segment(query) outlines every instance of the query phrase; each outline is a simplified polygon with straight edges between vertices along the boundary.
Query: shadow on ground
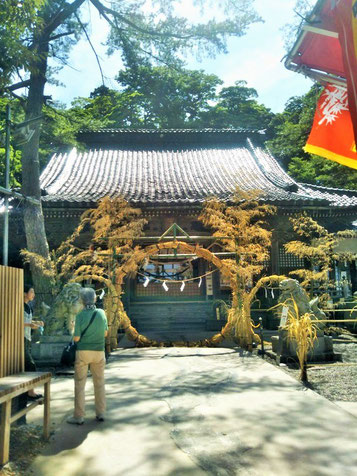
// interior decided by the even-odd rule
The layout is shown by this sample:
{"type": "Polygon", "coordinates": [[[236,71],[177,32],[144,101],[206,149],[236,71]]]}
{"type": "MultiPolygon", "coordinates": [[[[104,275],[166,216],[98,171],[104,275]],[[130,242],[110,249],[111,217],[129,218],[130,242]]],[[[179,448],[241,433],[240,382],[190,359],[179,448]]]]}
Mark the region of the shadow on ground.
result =
{"type": "Polygon", "coordinates": [[[217,475],[242,475],[290,476],[355,475],[357,464],[357,427],[355,419],[331,403],[301,385],[278,369],[244,352],[206,349],[173,349],[126,350],[115,354],[109,362],[106,380],[108,404],[107,420],[101,425],[88,418],[88,423],[79,427],[62,426],[56,434],[53,442],[35,467],[38,475],[62,474],[48,470],[55,464],[58,470],[69,475],[94,475],[101,471],[105,475],[168,476],[212,474],[217,475]]]}

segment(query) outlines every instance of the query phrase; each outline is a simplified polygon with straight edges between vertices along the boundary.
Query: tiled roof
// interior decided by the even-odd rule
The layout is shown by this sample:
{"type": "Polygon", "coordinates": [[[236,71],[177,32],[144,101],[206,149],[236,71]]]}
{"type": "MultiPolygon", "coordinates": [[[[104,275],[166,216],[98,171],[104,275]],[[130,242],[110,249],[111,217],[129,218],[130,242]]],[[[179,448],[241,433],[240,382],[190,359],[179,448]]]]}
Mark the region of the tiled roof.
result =
{"type": "Polygon", "coordinates": [[[41,176],[41,187],[47,194],[42,200],[49,206],[65,202],[71,202],[81,204],[93,204],[106,195],[113,197],[124,196],[128,201],[141,205],[153,206],[198,205],[212,195],[228,201],[237,185],[245,190],[258,189],[263,191],[265,200],[284,205],[302,206],[315,205],[326,207],[357,208],[357,192],[352,192],[297,183],[284,171],[268,151],[259,146],[253,146],[250,140],[246,139],[245,143],[201,146],[189,145],[181,147],[119,146],[103,149],[91,149],[85,152],[80,152],[74,149],[69,153],[54,155],[41,176]]]}

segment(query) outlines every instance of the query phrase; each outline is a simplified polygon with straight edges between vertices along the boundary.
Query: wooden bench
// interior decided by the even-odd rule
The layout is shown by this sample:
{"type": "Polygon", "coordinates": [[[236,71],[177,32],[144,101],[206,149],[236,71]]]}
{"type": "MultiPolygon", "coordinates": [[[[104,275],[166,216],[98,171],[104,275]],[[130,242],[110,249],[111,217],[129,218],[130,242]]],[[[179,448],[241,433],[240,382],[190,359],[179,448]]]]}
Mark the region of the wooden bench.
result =
{"type": "Polygon", "coordinates": [[[48,439],[50,435],[50,383],[52,374],[47,372],[24,372],[1,378],[0,379],[0,395],[1,413],[0,436],[0,465],[6,464],[9,460],[10,425],[40,404],[44,404],[44,419],[43,430],[44,438],[48,439]],[[44,398],[35,401],[15,414],[11,416],[11,405],[12,399],[40,385],[44,385],[44,398]]]}

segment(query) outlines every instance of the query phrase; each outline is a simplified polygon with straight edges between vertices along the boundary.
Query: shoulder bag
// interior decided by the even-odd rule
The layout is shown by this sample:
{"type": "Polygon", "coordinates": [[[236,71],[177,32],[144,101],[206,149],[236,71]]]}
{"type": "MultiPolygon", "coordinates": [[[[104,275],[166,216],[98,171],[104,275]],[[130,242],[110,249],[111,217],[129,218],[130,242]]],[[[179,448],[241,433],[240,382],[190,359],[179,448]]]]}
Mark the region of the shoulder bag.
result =
{"type": "MultiPolygon", "coordinates": [[[[61,365],[70,367],[74,365],[76,354],[77,347],[77,343],[72,340],[69,344],[67,344],[63,350],[61,358],[61,365]]],[[[85,329],[81,332],[80,339],[82,339],[84,335],[92,323],[94,319],[97,312],[97,309],[92,315],[89,323],[85,329]]]]}

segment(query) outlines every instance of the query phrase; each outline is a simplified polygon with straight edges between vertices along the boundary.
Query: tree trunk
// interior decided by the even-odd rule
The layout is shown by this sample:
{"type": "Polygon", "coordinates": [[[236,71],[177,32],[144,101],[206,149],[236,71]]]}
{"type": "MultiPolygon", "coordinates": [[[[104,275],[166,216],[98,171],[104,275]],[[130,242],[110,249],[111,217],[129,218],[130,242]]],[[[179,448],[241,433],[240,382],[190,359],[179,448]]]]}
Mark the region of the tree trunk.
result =
{"type": "MultiPolygon", "coordinates": [[[[39,179],[40,175],[39,158],[39,145],[41,122],[34,122],[31,127],[35,132],[30,141],[23,146],[22,163],[22,191],[25,196],[29,196],[40,200],[41,196],[40,183],[39,179]]],[[[40,116],[42,112],[44,89],[46,81],[48,50],[48,43],[47,38],[40,37],[37,42],[38,46],[38,59],[31,72],[30,81],[25,120],[29,120],[40,116]]],[[[42,206],[26,202],[24,203],[24,220],[27,248],[30,252],[34,252],[46,258],[49,258],[49,249],[46,236],[42,206]]],[[[40,272],[32,267],[31,270],[33,281],[38,298],[37,303],[42,301],[51,302],[51,288],[53,283],[48,279],[44,279],[40,272]]]]}

